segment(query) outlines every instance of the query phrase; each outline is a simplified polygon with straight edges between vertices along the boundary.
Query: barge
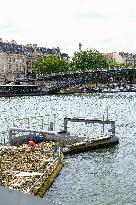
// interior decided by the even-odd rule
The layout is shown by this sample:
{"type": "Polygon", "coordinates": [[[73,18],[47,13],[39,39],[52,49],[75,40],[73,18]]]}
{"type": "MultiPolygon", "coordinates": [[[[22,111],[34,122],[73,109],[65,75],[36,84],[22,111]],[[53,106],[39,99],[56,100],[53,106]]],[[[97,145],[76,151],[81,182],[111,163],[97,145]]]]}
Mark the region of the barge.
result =
{"type": "Polygon", "coordinates": [[[98,148],[107,147],[118,144],[119,143],[119,139],[115,134],[115,121],[109,120],[108,117],[108,109],[107,112],[107,118],[105,121],[103,115],[103,120],[97,119],[74,118],[66,117],[64,119],[63,128],[64,126],[63,131],[59,132],[58,132],[51,130],[36,130],[24,128],[19,128],[15,127],[10,129],[9,132],[9,140],[10,144],[14,145],[15,144],[19,144],[26,143],[31,140],[35,141],[37,143],[44,141],[54,141],[61,150],[64,155],[69,154],[82,152],[95,149],[98,148]],[[100,136],[94,138],[91,133],[89,137],[80,137],[77,135],[71,135],[68,131],[68,124],[69,120],[71,122],[81,122],[86,124],[90,123],[95,124],[101,124],[103,129],[100,136]],[[107,125],[111,126],[109,130],[108,129],[108,134],[104,134],[105,132],[105,125],[107,125]],[[20,136],[15,136],[16,134],[14,133],[20,133],[21,131],[22,135],[20,136]],[[28,133],[28,135],[24,135],[24,133],[28,133]]]}
{"type": "Polygon", "coordinates": [[[112,137],[114,136],[102,136],[97,138],[85,140],[80,142],[74,143],[70,145],[66,145],[64,149],[63,148],[63,152],[64,156],[78,153],[94,150],[95,149],[108,147],[116,145],[119,143],[119,138],[116,136],[112,137]]]}
{"type": "MultiPolygon", "coordinates": [[[[21,167],[19,175],[17,175],[14,181],[10,181],[10,187],[15,188],[17,187],[17,190],[21,190],[33,195],[40,196],[42,197],[49,187],[50,187],[54,180],[60,172],[63,167],[63,158],[64,156],[82,152],[94,150],[94,149],[116,145],[119,143],[119,138],[115,134],[115,121],[109,120],[107,114],[107,119],[103,120],[93,119],[75,118],[71,118],[65,117],[64,120],[64,125],[63,123],[64,128],[62,132],[58,132],[51,130],[38,130],[27,128],[20,128],[14,127],[9,130],[9,143],[14,147],[15,145],[20,146],[21,153],[17,163],[18,165],[20,160],[21,156],[28,162],[29,166],[25,166],[30,168],[24,172],[26,173],[21,173],[22,165],[22,160],[20,167],[21,167]],[[98,137],[93,138],[90,134],[90,138],[74,136],[69,133],[67,129],[68,129],[68,121],[73,122],[81,122],[86,124],[91,123],[95,123],[103,125],[103,134],[98,137]],[[29,175],[29,179],[25,180],[23,175],[23,182],[16,183],[16,181],[21,174],[25,174],[29,175]],[[111,129],[107,130],[111,133],[107,135],[104,134],[104,125],[111,125],[111,129]],[[27,147],[28,142],[35,142],[34,147],[27,147]],[[34,178],[32,182],[31,175],[33,173],[34,178]],[[35,170],[32,165],[37,168],[35,170]],[[51,148],[49,145],[51,142],[51,148]],[[31,171],[32,173],[27,173],[29,172],[31,171]],[[40,167],[40,169],[36,167],[40,167]],[[15,181],[15,184],[13,182],[15,181]]],[[[19,152],[17,148],[14,148],[13,152],[15,152],[17,157],[20,154],[16,153],[19,152]]],[[[9,183],[7,181],[4,183],[9,183]]]]}
{"type": "Polygon", "coordinates": [[[42,89],[44,88],[37,85],[32,85],[28,84],[30,85],[25,84],[27,85],[22,84],[16,85],[18,84],[14,85],[7,84],[5,85],[0,85],[0,97],[7,97],[22,96],[34,96],[43,95],[47,94],[46,89],[42,89]]]}
{"type": "Polygon", "coordinates": [[[87,151],[99,148],[107,147],[111,146],[116,145],[119,143],[119,139],[115,134],[115,121],[109,120],[108,117],[108,108],[107,111],[107,118],[108,119],[104,120],[104,116],[103,115],[103,120],[95,119],[76,118],[70,118],[68,117],[64,118],[64,129],[67,133],[68,126],[68,122],[81,122],[86,124],[90,123],[95,124],[101,124],[103,129],[102,132],[103,134],[98,137],[92,138],[88,138],[82,140],[80,137],[79,139],[81,139],[80,141],[73,143],[71,141],[71,144],[66,144],[63,150],[63,154],[65,155],[69,154],[73,154],[87,151]],[[107,135],[104,134],[105,129],[105,125],[110,125],[111,127],[112,128],[108,130],[109,134],[107,135]]]}

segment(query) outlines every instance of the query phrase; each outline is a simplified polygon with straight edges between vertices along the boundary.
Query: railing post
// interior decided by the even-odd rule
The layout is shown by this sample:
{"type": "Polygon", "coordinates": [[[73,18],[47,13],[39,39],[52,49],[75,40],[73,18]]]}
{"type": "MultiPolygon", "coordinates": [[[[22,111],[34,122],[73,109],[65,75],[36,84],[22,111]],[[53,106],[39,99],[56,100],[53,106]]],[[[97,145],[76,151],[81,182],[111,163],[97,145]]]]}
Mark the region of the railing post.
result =
{"type": "Polygon", "coordinates": [[[112,135],[114,138],[115,134],[115,124],[114,120],[111,124],[112,135]]]}
{"type": "Polygon", "coordinates": [[[67,118],[64,118],[64,131],[68,132],[67,131],[67,118]]]}
{"type": "Polygon", "coordinates": [[[108,117],[108,106],[107,109],[107,122],[109,120],[108,117]]]}
{"type": "Polygon", "coordinates": [[[55,131],[55,126],[56,118],[56,114],[52,114],[54,115],[54,120],[53,124],[54,122],[54,127],[53,131],[55,131]]]}
{"type": "Polygon", "coordinates": [[[44,123],[43,119],[41,119],[42,123],[42,131],[44,128],[44,123]]]}
{"type": "Polygon", "coordinates": [[[10,129],[9,132],[9,143],[12,144],[13,143],[12,134],[12,129],[10,129]]]}
{"type": "Polygon", "coordinates": [[[50,122],[49,124],[48,131],[53,131],[53,122],[50,122]]]}
{"type": "Polygon", "coordinates": [[[104,133],[104,127],[105,129],[104,125],[105,127],[104,122],[104,114],[103,117],[103,135],[104,133]]]}

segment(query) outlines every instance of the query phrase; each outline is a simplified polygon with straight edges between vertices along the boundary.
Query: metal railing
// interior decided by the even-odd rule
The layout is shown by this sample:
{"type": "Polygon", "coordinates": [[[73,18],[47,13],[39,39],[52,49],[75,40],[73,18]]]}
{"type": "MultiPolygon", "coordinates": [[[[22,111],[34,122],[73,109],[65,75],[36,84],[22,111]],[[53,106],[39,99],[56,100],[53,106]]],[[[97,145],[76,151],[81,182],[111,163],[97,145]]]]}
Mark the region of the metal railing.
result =
{"type": "Polygon", "coordinates": [[[59,160],[58,156],[49,166],[46,166],[46,170],[44,172],[40,177],[40,178],[36,180],[32,187],[29,189],[27,193],[30,194],[34,194],[34,191],[38,190],[42,185],[48,178],[57,166],[59,161],[59,160]]]}

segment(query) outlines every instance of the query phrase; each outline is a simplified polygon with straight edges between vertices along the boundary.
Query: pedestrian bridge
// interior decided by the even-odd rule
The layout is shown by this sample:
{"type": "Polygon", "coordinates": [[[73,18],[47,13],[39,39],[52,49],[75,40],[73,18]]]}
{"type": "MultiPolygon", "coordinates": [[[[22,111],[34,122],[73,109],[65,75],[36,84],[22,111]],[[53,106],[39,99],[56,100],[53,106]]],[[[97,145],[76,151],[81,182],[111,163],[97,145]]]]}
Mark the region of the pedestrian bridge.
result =
{"type": "Polygon", "coordinates": [[[123,69],[102,70],[93,71],[89,71],[70,73],[66,73],[54,74],[43,77],[37,79],[46,82],[53,82],[52,86],[48,89],[48,93],[54,93],[59,91],[62,89],[64,89],[77,86],[78,85],[84,85],[88,83],[108,83],[114,81],[129,81],[134,79],[132,79],[136,74],[136,69],[127,68],[123,68],[123,69]]]}

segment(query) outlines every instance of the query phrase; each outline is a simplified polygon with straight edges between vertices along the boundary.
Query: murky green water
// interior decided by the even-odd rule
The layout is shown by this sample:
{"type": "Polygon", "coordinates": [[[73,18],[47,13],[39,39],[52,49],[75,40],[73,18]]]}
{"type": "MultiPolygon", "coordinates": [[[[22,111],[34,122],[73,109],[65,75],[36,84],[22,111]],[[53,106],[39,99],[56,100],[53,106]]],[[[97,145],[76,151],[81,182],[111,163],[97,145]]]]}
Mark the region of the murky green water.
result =
{"type": "MultiPolygon", "coordinates": [[[[107,105],[109,109],[109,118],[116,121],[116,133],[120,140],[119,145],[105,149],[101,149],[91,152],[84,153],[65,158],[65,166],[61,173],[47,193],[46,192],[45,197],[65,205],[108,205],[112,204],[121,205],[136,204],[136,93],[116,93],[114,94],[90,94],[53,96],[10,98],[0,98],[0,107],[1,117],[0,126],[1,138],[8,135],[3,132],[13,126],[13,122],[19,126],[20,121],[16,121],[16,118],[31,118],[30,122],[30,126],[41,127],[42,123],[40,116],[44,116],[44,128],[48,127],[47,122],[56,120],[55,129],[58,130],[62,129],[63,119],[66,116],[77,117],[77,116],[89,118],[101,118],[106,112],[107,105]],[[36,118],[39,121],[36,123],[36,118]]],[[[85,126],[84,124],[70,124],[70,131],[76,134],[90,136],[95,135],[95,131],[99,133],[102,130],[96,126],[92,127],[89,125],[85,126]]],[[[23,121],[23,126],[27,126],[27,119],[23,121]]]]}

